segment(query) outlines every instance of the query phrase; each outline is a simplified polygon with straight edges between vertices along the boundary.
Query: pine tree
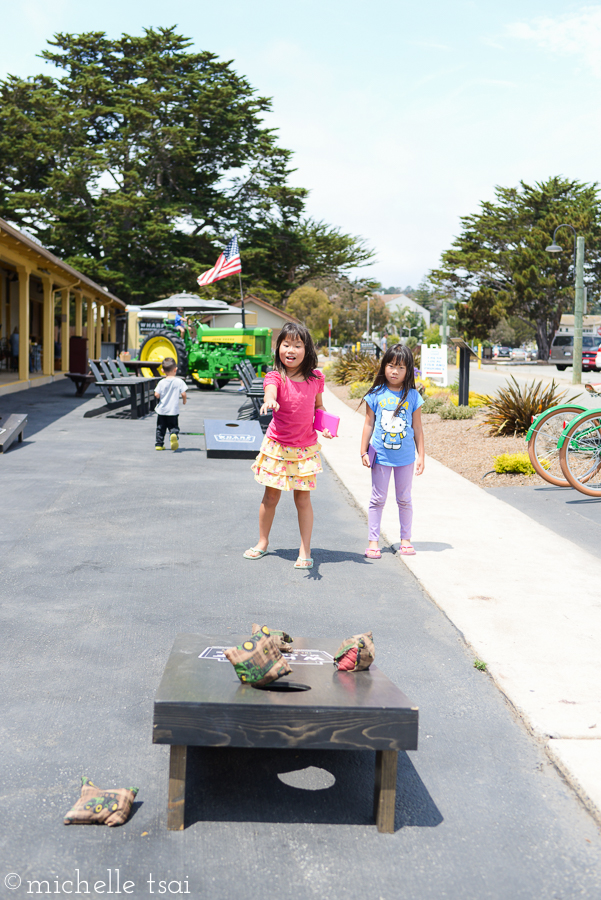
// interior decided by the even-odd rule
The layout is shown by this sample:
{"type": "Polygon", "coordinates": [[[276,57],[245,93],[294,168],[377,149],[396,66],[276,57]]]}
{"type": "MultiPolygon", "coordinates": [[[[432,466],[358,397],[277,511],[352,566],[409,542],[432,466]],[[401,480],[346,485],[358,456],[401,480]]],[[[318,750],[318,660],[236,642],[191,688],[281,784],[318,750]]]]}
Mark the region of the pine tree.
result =
{"type": "Polygon", "coordinates": [[[457,298],[457,325],[468,337],[486,339],[491,331],[501,320],[511,316],[535,328],[540,360],[548,358],[550,345],[563,313],[573,308],[574,278],[573,234],[567,228],[559,231],[557,241],[565,249],[562,254],[552,255],[546,251],[556,226],[563,223],[571,224],[586,240],[585,281],[592,285],[601,281],[601,212],[597,184],[585,184],[554,176],[547,181],[530,185],[523,182],[516,188],[496,187],[496,202],[483,202],[479,212],[461,219],[462,229],[449,250],[443,254],[439,268],[430,273],[430,280],[444,296],[457,298]]]}

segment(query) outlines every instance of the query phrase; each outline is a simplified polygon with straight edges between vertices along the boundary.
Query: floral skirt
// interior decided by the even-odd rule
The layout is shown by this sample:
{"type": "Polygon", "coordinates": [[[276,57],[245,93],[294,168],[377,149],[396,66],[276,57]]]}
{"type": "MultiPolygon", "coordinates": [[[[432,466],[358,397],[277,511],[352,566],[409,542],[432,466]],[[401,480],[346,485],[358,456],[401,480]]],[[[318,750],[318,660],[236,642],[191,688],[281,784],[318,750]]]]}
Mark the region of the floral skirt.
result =
{"type": "Polygon", "coordinates": [[[266,436],[263,440],[259,453],[251,467],[255,475],[255,480],[261,484],[284,491],[299,490],[309,491],[315,489],[316,483],[316,475],[323,471],[319,452],[321,445],[316,443],[307,447],[296,448],[282,445],[266,436]]]}

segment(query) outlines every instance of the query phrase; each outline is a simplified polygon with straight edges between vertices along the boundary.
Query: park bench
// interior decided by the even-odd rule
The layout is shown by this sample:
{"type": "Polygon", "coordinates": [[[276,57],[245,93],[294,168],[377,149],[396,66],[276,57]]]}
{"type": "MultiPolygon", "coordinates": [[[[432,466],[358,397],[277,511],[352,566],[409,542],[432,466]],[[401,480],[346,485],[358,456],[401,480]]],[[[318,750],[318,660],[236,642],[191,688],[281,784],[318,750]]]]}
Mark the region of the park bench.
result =
{"type": "Polygon", "coordinates": [[[96,377],[91,373],[86,373],[71,372],[65,373],[65,377],[69,378],[75,385],[76,389],[76,396],[83,396],[90,385],[95,383],[96,377]]]}
{"type": "Polygon", "coordinates": [[[154,396],[154,390],[161,377],[157,376],[149,377],[131,376],[121,360],[105,359],[101,360],[89,360],[90,369],[95,378],[95,383],[99,388],[106,402],[105,406],[98,409],[90,410],[85,413],[83,417],[90,417],[98,415],[108,410],[113,410],[129,405],[131,409],[131,417],[136,419],[149,413],[155,408],[157,400],[154,396]]]}
{"type": "Polygon", "coordinates": [[[0,421],[0,452],[5,453],[13,442],[18,439],[19,443],[23,441],[24,430],[27,423],[27,415],[23,414],[12,414],[4,421],[0,421]]]}
{"type": "Polygon", "coordinates": [[[320,638],[295,638],[292,653],[286,655],[293,670],[290,678],[281,679],[262,689],[239,683],[223,653],[225,648],[242,642],[245,637],[180,634],[176,638],[154,701],[153,743],[171,745],[167,815],[167,829],[182,830],[185,824],[187,750],[188,746],[312,750],[375,750],[374,816],[379,832],[394,833],[398,751],[417,750],[418,730],[418,708],[374,665],[362,672],[341,672],[334,669],[333,656],[339,641],[320,638]]]}

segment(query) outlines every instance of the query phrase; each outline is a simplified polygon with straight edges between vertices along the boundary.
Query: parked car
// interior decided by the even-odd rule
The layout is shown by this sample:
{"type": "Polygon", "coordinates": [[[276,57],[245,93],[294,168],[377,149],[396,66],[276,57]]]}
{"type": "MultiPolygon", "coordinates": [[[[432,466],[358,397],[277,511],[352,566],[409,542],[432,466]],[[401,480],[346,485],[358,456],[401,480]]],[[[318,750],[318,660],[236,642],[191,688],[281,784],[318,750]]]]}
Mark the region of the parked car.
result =
{"type": "MultiPolygon", "coordinates": [[[[565,371],[567,367],[572,365],[573,359],[573,348],[574,336],[569,334],[556,334],[551,347],[549,362],[556,365],[557,371],[565,371]]],[[[584,334],[583,339],[582,367],[583,371],[601,371],[601,356],[598,351],[601,344],[601,337],[588,334],[584,334]]]]}
{"type": "Polygon", "coordinates": [[[512,348],[510,351],[510,359],[517,361],[526,361],[527,358],[527,354],[525,350],[521,348],[512,348]]]}
{"type": "Polygon", "coordinates": [[[493,356],[500,357],[509,358],[511,352],[509,347],[502,346],[497,348],[496,349],[496,354],[493,350],[493,356]]]}

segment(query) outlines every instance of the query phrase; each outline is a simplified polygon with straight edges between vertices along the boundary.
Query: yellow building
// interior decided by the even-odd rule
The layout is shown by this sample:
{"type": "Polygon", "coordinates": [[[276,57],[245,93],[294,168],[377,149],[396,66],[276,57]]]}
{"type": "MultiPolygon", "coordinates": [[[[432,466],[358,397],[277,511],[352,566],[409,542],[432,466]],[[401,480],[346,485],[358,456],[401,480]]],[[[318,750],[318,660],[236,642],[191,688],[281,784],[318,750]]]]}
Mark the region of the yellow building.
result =
{"type": "Polygon", "coordinates": [[[0,219],[0,395],[54,381],[56,372],[69,372],[69,341],[71,334],[88,339],[87,356],[100,359],[102,342],[116,341],[116,317],[125,311],[125,303],[53,255],[35,239],[0,219]],[[60,357],[55,357],[55,349],[60,345],[60,357]]]}

